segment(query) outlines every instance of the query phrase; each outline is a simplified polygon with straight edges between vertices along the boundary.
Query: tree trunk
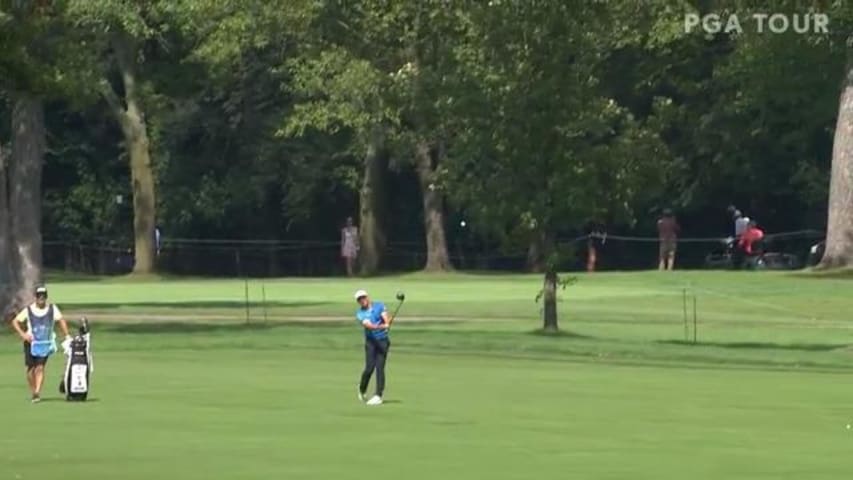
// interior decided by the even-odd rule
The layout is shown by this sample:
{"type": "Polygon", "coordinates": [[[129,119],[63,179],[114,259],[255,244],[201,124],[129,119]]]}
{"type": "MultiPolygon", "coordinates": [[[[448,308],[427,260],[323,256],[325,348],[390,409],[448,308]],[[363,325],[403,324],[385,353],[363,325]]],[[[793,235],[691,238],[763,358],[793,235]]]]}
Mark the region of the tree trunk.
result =
{"type": "Polygon", "coordinates": [[[379,272],[386,244],[386,240],[382,226],[382,208],[384,197],[384,161],[382,153],[382,142],[381,135],[375,132],[371,137],[364,160],[364,172],[362,184],[360,191],[360,214],[359,223],[360,249],[359,253],[360,271],[362,275],[373,275],[379,272]]]}
{"type": "Polygon", "coordinates": [[[42,281],[41,193],[41,182],[43,158],[46,148],[46,135],[44,123],[43,106],[41,99],[23,94],[15,98],[12,116],[12,155],[9,182],[9,204],[11,231],[14,242],[12,248],[13,257],[12,265],[18,276],[16,297],[19,302],[29,302],[35,286],[42,281]]]}
{"type": "Polygon", "coordinates": [[[156,204],[154,178],[149,151],[149,144],[146,127],[143,118],[131,112],[136,109],[128,107],[129,128],[125,129],[124,136],[130,150],[131,178],[133,195],[135,260],[133,272],[139,274],[150,273],[154,271],[154,236],[156,204]]]}
{"type": "Polygon", "coordinates": [[[11,246],[13,242],[10,226],[10,207],[8,197],[9,192],[8,185],[10,158],[0,143],[0,305],[7,306],[15,294],[17,280],[12,276],[13,270],[10,265],[13,257],[11,250],[11,246]]]}
{"type": "Polygon", "coordinates": [[[557,302],[557,287],[558,277],[556,272],[549,269],[545,274],[543,288],[543,329],[547,332],[554,332],[558,331],[557,302]]]}
{"type": "Polygon", "coordinates": [[[113,46],[118,67],[121,73],[124,95],[124,106],[109,84],[103,83],[102,93],[110,105],[121,127],[130,162],[134,217],[134,264],[133,273],[146,274],[154,271],[156,197],[154,175],[150,154],[150,146],[147,128],[137,88],[137,80],[135,67],[138,51],[132,40],[124,36],[118,35],[113,39],[113,46]]]}
{"type": "Polygon", "coordinates": [[[837,268],[853,266],[853,63],[848,61],[843,90],[841,96],[834,140],[828,209],[828,223],[825,253],[820,264],[820,268],[837,268]]]}
{"type": "Polygon", "coordinates": [[[437,185],[436,166],[436,153],[426,141],[420,141],[416,148],[416,167],[423,199],[423,209],[427,258],[424,270],[429,271],[448,271],[453,269],[448,253],[444,221],[444,198],[437,185]]]}
{"type": "Polygon", "coordinates": [[[526,262],[528,270],[532,273],[543,273],[547,270],[546,257],[546,252],[553,251],[553,242],[543,231],[535,234],[529,244],[526,262]]]}

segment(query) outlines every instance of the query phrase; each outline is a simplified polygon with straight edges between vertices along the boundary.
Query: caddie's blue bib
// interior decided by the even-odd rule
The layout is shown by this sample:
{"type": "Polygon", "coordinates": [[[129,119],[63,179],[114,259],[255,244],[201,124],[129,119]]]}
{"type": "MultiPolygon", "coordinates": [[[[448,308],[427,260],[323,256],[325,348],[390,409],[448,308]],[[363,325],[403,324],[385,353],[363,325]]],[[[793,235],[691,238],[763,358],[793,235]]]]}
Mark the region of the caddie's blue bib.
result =
{"type": "Polygon", "coordinates": [[[31,307],[27,307],[28,319],[28,328],[33,337],[30,349],[32,356],[37,357],[47,357],[56,351],[54,327],[54,310],[52,305],[47,305],[47,313],[42,316],[37,316],[31,307]]]}

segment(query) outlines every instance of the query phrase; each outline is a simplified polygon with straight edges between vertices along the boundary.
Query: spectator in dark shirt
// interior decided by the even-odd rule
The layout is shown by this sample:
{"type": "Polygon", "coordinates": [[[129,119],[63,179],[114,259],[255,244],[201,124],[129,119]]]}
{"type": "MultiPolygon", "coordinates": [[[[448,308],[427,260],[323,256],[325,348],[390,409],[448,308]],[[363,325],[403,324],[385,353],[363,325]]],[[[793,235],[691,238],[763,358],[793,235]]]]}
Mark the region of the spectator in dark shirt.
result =
{"type": "Polygon", "coordinates": [[[674,216],[673,212],[669,209],[664,209],[662,216],[658,219],[657,224],[659,239],[659,270],[672,270],[674,266],[675,257],[677,245],[677,238],[680,228],[674,216]]]}

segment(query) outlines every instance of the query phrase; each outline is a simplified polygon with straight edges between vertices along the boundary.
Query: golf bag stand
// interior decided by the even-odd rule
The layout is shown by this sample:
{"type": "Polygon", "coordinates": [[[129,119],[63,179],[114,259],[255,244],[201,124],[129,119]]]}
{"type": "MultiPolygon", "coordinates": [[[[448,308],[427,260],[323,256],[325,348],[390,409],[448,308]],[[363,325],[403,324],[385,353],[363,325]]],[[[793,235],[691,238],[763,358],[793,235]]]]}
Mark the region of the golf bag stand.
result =
{"type": "Polygon", "coordinates": [[[73,337],[69,348],[65,353],[67,357],[64,375],[59,389],[61,394],[64,394],[67,401],[83,401],[87,399],[90,387],[90,376],[93,369],[93,359],[91,353],[91,337],[87,319],[83,318],[77,335],[73,337]]]}

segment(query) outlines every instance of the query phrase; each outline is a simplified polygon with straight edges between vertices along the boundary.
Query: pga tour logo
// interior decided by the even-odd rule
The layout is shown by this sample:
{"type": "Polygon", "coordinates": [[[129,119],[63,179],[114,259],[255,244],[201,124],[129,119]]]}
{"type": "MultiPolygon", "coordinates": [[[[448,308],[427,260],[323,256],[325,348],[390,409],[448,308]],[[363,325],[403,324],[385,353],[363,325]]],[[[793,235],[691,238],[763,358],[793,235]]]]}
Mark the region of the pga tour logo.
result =
{"type": "Polygon", "coordinates": [[[766,13],[754,13],[750,15],[727,14],[729,15],[712,14],[700,15],[691,13],[685,15],[684,22],[685,32],[689,33],[699,29],[706,33],[715,34],[720,32],[738,34],[743,33],[743,26],[754,27],[754,31],[761,33],[768,32],[778,34],[791,31],[802,34],[809,33],[828,33],[829,17],[825,14],[816,13],[800,14],[766,13]]]}

